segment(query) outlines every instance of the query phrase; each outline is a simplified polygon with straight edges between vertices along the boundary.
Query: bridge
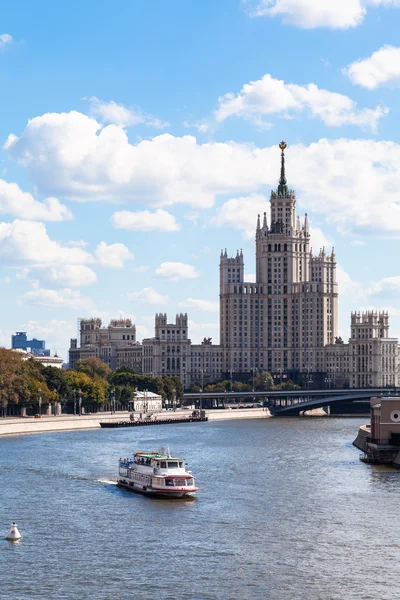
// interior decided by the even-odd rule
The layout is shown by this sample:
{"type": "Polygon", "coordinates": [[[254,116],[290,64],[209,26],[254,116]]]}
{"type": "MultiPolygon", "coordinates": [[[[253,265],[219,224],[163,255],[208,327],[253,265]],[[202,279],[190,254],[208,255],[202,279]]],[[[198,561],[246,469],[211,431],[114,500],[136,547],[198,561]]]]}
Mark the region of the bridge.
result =
{"type": "Polygon", "coordinates": [[[215,408],[238,403],[244,404],[262,401],[264,406],[268,406],[272,414],[276,416],[295,416],[305,411],[352,402],[368,402],[372,396],[400,396],[400,389],[394,388],[380,388],[304,390],[251,391],[243,392],[216,392],[184,393],[184,399],[187,403],[193,402],[197,408],[215,408]]]}

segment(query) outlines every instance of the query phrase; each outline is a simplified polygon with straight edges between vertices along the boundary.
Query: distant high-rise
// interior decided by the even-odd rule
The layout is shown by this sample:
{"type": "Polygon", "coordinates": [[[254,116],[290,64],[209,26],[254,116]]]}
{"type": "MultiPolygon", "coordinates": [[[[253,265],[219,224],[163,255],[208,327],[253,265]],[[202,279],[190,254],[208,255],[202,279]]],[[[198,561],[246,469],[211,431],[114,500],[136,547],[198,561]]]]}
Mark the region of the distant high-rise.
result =
{"type": "Polygon", "coordinates": [[[285,167],[285,143],[281,141],[281,173],[277,190],[271,192],[270,207],[270,227],[265,212],[261,223],[259,214],[256,226],[256,282],[246,282],[244,278],[244,259],[241,251],[231,258],[223,251],[220,257],[220,342],[224,352],[224,371],[238,374],[260,369],[275,373],[300,372],[305,373],[322,372],[324,368],[324,345],[332,343],[337,335],[337,314],[338,292],[336,280],[336,259],[334,250],[329,256],[323,247],[315,257],[312,252],[307,213],[302,224],[296,213],[296,193],[287,186],[285,167]]]}
{"type": "Polygon", "coordinates": [[[11,349],[18,349],[28,351],[35,355],[40,356],[50,356],[50,350],[46,350],[46,345],[44,340],[39,340],[35,338],[28,340],[26,332],[16,332],[16,334],[11,336],[11,349]]]}

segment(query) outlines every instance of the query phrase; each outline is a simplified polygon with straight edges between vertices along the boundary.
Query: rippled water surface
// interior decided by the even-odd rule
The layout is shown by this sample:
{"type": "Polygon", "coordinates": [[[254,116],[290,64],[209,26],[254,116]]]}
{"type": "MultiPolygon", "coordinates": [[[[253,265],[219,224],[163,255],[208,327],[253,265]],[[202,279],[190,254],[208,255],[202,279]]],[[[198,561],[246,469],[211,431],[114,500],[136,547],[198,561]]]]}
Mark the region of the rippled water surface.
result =
{"type": "Polygon", "coordinates": [[[0,537],[7,533],[11,520],[16,520],[24,538],[17,546],[0,539],[0,598],[93,599],[175,600],[254,599],[283,600],[392,600],[400,597],[398,562],[400,558],[400,473],[359,463],[359,451],[350,445],[362,421],[358,419],[277,419],[250,420],[173,425],[130,429],[67,432],[0,439],[0,537]],[[170,446],[172,452],[184,456],[201,490],[195,500],[155,500],[120,490],[114,484],[118,458],[139,450],[156,450],[161,446],[170,446]]]}

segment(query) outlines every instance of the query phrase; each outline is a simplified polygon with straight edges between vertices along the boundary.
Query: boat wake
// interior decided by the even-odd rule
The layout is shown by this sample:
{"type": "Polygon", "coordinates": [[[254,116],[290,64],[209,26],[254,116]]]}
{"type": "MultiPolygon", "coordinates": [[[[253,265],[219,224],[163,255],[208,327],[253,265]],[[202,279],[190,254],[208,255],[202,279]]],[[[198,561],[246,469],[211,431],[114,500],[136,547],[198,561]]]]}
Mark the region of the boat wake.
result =
{"type": "Polygon", "coordinates": [[[97,479],[96,482],[101,483],[108,485],[117,485],[117,483],[118,482],[107,479],[97,479]]]}

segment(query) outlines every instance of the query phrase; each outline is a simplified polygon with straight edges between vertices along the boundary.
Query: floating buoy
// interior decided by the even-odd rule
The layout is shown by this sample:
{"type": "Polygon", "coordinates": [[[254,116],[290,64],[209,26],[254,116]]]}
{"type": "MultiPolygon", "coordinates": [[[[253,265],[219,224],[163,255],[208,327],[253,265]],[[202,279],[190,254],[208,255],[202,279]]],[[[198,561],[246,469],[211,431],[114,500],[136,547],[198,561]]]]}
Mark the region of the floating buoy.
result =
{"type": "Polygon", "coordinates": [[[18,541],[23,538],[19,531],[14,521],[6,537],[7,540],[12,541],[18,541]]]}

